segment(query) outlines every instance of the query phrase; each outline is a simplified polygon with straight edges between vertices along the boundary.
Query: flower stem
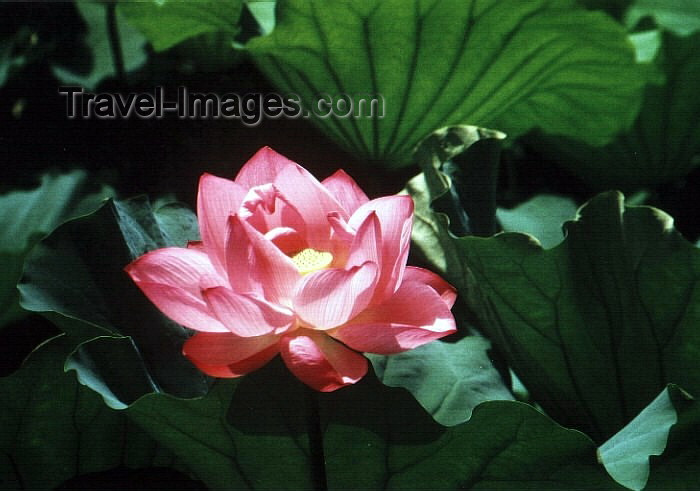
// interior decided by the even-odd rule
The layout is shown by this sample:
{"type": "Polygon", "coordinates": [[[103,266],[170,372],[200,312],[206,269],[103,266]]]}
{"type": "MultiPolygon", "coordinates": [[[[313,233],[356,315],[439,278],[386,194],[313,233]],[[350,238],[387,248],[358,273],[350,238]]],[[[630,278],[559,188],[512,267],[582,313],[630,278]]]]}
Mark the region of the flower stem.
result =
{"type": "Polygon", "coordinates": [[[113,59],[116,74],[119,82],[123,84],[126,83],[126,73],[117,22],[116,13],[116,2],[109,2],[106,7],[106,15],[108,31],[108,38],[113,59]]]}
{"type": "Polygon", "coordinates": [[[311,388],[305,387],[307,400],[308,416],[307,422],[310,451],[312,478],[314,489],[318,491],[327,491],[328,487],[327,485],[325,459],[323,440],[323,432],[321,426],[320,411],[318,398],[318,394],[311,388]]]}

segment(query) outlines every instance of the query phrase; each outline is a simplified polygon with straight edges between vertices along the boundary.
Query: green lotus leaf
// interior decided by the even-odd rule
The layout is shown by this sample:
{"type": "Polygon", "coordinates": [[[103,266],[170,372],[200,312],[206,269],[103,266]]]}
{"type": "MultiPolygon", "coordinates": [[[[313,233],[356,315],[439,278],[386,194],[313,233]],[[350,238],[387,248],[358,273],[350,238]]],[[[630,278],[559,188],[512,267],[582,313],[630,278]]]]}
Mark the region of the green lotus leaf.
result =
{"type": "Polygon", "coordinates": [[[229,46],[233,45],[233,40],[239,30],[239,20],[243,4],[243,0],[190,0],[186,1],[172,0],[148,0],[139,2],[127,1],[120,1],[118,8],[119,12],[125,16],[129,23],[139,29],[152,44],[156,51],[164,51],[188,39],[199,37],[203,34],[223,34],[229,38],[229,46]]]}
{"type": "Polygon", "coordinates": [[[415,349],[395,355],[385,356],[368,354],[379,380],[388,386],[405,388],[411,392],[417,400],[433,417],[439,423],[448,426],[453,426],[469,420],[475,407],[482,402],[490,400],[512,400],[513,396],[505,385],[499,373],[494,367],[488,354],[490,343],[483,337],[472,335],[453,343],[436,341],[415,349]]]}
{"type": "Polygon", "coordinates": [[[539,194],[512,209],[498,208],[497,215],[504,231],[528,233],[538,239],[543,248],[548,249],[554,247],[564,239],[562,224],[576,216],[577,206],[572,199],[561,196],[539,194]]]}
{"type": "MultiPolygon", "coordinates": [[[[79,0],[74,3],[89,29],[84,42],[90,50],[92,58],[87,64],[83,58],[68,66],[57,64],[52,64],[52,71],[57,78],[65,84],[80,86],[85,89],[94,90],[104,79],[118,75],[118,67],[113,55],[110,40],[107,11],[108,7],[106,3],[83,0],[79,0]]],[[[146,40],[136,29],[124,21],[123,17],[117,13],[115,22],[119,41],[119,46],[125,71],[130,72],[143,66],[147,59],[145,50],[146,40]]]]}
{"type": "Polygon", "coordinates": [[[418,201],[416,212],[422,224],[415,228],[414,241],[436,268],[467,297],[472,308],[478,313],[481,328],[501,351],[533,397],[558,421],[585,431],[599,441],[609,438],[644,408],[669,383],[678,383],[692,393],[700,390],[700,372],[695,361],[700,353],[700,334],[697,329],[700,295],[696,286],[700,272],[700,251],[673,229],[672,219],[660,210],[644,206],[625,206],[621,193],[611,192],[597,196],[579,210],[577,220],[566,223],[566,240],[548,251],[528,235],[507,232],[489,238],[453,236],[449,227],[460,219],[429,209],[450,210],[443,202],[452,202],[455,195],[447,192],[451,183],[436,165],[437,158],[424,162],[424,179],[412,181],[408,189],[418,201]]]}
{"type": "MultiPolygon", "coordinates": [[[[700,426],[700,406],[692,397],[676,386],[671,385],[665,389],[627,425],[598,448],[598,458],[615,480],[629,488],[638,491],[646,488],[650,472],[650,456],[662,456],[670,440],[678,439],[678,434],[671,436],[671,431],[681,420],[680,429],[687,435],[700,426]]],[[[683,469],[667,454],[658,460],[655,471],[664,478],[673,473],[674,487],[681,483],[690,484],[689,474],[678,470],[686,471],[691,469],[683,469]]],[[[700,452],[700,441],[686,446],[685,450],[693,450],[696,455],[700,452]]],[[[658,489],[658,476],[656,483],[650,487],[658,489]]],[[[700,465],[696,465],[694,471],[696,476],[700,465]]],[[[666,487],[661,489],[672,489],[666,481],[666,487]]]]}
{"type": "Polygon", "coordinates": [[[671,2],[662,0],[634,0],[629,7],[625,14],[625,21],[628,26],[633,27],[642,19],[647,16],[651,16],[658,25],[680,35],[689,35],[700,29],[700,4],[693,0],[675,0],[671,2]]]}
{"type": "Polygon", "coordinates": [[[410,166],[413,147],[430,133],[444,126],[464,123],[501,129],[513,137],[535,127],[595,144],[605,144],[618,131],[631,125],[641,102],[641,92],[647,80],[643,68],[635,63],[633,50],[623,27],[603,13],[587,11],[566,0],[542,0],[527,2],[508,0],[469,1],[457,0],[426,1],[378,0],[360,2],[346,1],[324,2],[293,0],[279,3],[275,29],[271,34],[251,39],[246,46],[255,61],[281,92],[299,94],[310,116],[327,134],[360,157],[393,166],[410,166]],[[345,99],[342,113],[346,114],[348,97],[354,107],[348,116],[327,116],[327,108],[316,104],[326,95],[325,101],[345,99]],[[373,117],[367,110],[376,98],[373,117]]]}
{"type": "Polygon", "coordinates": [[[656,63],[665,75],[665,83],[647,87],[639,116],[630,130],[622,132],[613,142],[601,147],[594,147],[569,139],[535,138],[531,140],[537,149],[597,189],[607,189],[612,187],[635,188],[642,186],[655,186],[684,176],[700,164],[700,98],[695,86],[700,74],[700,32],[683,38],[670,33],[663,33],[656,63]]]}
{"type": "Polygon", "coordinates": [[[132,469],[158,466],[179,467],[170,453],[145,434],[122,413],[114,411],[105,406],[99,396],[79,384],[72,375],[63,373],[64,360],[72,350],[72,343],[65,335],[52,339],[33,352],[20,370],[0,380],[0,445],[0,488],[7,491],[29,489],[38,491],[55,489],[58,485],[76,476],[122,467],[132,469]]]}
{"type": "Polygon", "coordinates": [[[292,376],[278,359],[237,382],[217,382],[207,396],[201,400],[185,401],[158,394],[147,395],[126,411],[153,438],[190,464],[191,471],[212,490],[278,490],[349,489],[428,490],[477,489],[621,490],[595,461],[595,447],[591,440],[579,432],[563,428],[532,407],[512,401],[486,402],[476,407],[469,422],[449,428],[438,425],[404,390],[383,386],[370,374],[357,384],[328,394],[311,392],[292,376]],[[318,437],[313,446],[311,434],[318,437]]]}
{"type": "Polygon", "coordinates": [[[46,316],[72,337],[77,346],[67,362],[67,368],[76,370],[80,381],[103,395],[107,404],[115,408],[123,408],[150,392],[163,392],[182,397],[199,397],[207,392],[207,379],[181,353],[181,345],[189,336],[189,331],[163,316],[133,283],[123,269],[130,261],[150,250],[168,246],[185,246],[187,241],[198,239],[196,216],[180,204],[168,204],[154,210],[145,197],[126,201],[109,201],[94,213],[65,223],[40,243],[27,258],[24,274],[19,285],[22,308],[46,316]]]}
{"type": "Polygon", "coordinates": [[[21,275],[24,259],[35,244],[56,227],[68,219],[94,211],[104,200],[113,195],[113,191],[108,187],[91,185],[86,173],[82,171],[74,171],[66,174],[47,174],[42,176],[40,185],[35,189],[28,191],[12,191],[0,196],[0,228],[4,231],[0,236],[0,327],[24,315],[19,306],[19,296],[15,286],[21,275]]]}

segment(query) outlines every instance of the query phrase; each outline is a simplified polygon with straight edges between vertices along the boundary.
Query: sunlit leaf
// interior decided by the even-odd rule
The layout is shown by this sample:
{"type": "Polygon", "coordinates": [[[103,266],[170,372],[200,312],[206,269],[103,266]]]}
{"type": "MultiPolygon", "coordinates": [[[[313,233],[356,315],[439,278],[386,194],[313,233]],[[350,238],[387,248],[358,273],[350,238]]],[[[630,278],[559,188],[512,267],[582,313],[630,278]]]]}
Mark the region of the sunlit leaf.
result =
{"type": "MultiPolygon", "coordinates": [[[[652,29],[635,32],[630,34],[629,38],[635,48],[636,57],[639,62],[646,63],[651,63],[656,59],[662,44],[662,32],[658,29],[652,29]]],[[[660,83],[665,81],[663,77],[660,77],[658,81],[660,83]]]]}
{"type": "MultiPolygon", "coordinates": [[[[598,448],[599,459],[611,475],[621,484],[636,491],[644,489],[649,477],[650,469],[650,456],[661,456],[667,445],[671,428],[678,422],[679,418],[688,416],[694,410],[695,414],[693,423],[700,426],[698,404],[694,402],[675,406],[672,397],[689,400],[691,398],[676,386],[670,386],[665,389],[627,425],[598,448]]],[[[700,451],[700,441],[695,449],[700,451]]]]}
{"type": "Polygon", "coordinates": [[[353,99],[355,108],[375,97],[381,98],[375,116],[357,115],[312,118],[326,133],[361,157],[397,166],[410,165],[412,148],[423,138],[440,127],[457,124],[471,124],[501,129],[513,137],[535,127],[599,145],[608,141],[616,131],[630,126],[636,116],[646,78],[636,62],[624,28],[603,13],[586,11],[565,0],[412,1],[390,0],[321,2],[294,0],[279,3],[275,30],[269,35],[251,39],[246,46],[258,65],[281,91],[299,94],[312,114],[327,109],[316,104],[325,93],[336,100],[343,95],[353,99]]]}
{"type": "Polygon", "coordinates": [[[406,352],[390,356],[368,355],[380,382],[392,387],[402,387],[408,389],[422,406],[442,425],[452,426],[465,422],[471,417],[473,409],[482,402],[490,400],[512,400],[513,396],[506,387],[498,372],[493,366],[488,355],[490,344],[486,339],[478,336],[467,336],[454,343],[436,341],[406,352]]]}
{"type": "Polygon", "coordinates": [[[546,195],[537,195],[512,209],[499,208],[496,213],[504,231],[528,233],[538,239],[544,249],[548,249],[557,245],[564,239],[563,223],[576,217],[577,206],[573,200],[562,196],[546,195]]]}
{"type": "Polygon", "coordinates": [[[276,0],[246,0],[245,3],[246,7],[258,24],[260,30],[260,34],[267,35],[273,31],[275,24],[275,14],[276,0]]]}

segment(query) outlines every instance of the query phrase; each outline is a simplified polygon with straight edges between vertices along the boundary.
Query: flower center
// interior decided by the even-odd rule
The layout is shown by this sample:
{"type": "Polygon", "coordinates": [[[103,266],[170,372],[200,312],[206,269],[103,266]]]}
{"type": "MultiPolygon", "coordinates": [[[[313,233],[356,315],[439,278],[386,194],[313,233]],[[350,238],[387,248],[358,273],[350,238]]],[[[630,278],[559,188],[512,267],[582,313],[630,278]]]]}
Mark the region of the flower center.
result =
{"type": "Polygon", "coordinates": [[[333,260],[333,255],[328,252],[307,248],[290,257],[297,267],[301,275],[305,275],[329,267],[333,260]]]}

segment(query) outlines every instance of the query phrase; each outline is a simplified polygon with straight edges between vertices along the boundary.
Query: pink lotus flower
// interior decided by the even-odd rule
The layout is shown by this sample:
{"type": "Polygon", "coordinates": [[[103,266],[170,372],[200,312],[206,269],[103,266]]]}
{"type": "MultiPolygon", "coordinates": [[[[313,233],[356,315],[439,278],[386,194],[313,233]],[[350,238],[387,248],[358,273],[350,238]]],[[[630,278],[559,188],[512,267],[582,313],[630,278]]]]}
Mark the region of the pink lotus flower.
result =
{"type": "Polygon", "coordinates": [[[332,391],[360,380],[367,372],[367,360],[360,352],[391,354],[411,349],[455,332],[455,322],[450,310],[456,298],[455,290],[438,276],[421,268],[406,266],[411,230],[413,203],[409,196],[390,196],[371,200],[342,169],[320,183],[302,167],[265,147],[244,165],[234,181],[204,174],[199,184],[197,209],[202,240],[185,248],[167,248],[151,251],[128,265],[126,270],[149,299],[169,318],[198,332],[184,343],[183,353],[202,371],[215,377],[238,377],[259,368],[280,353],[286,365],[300,380],[318,391],[332,391]]]}

